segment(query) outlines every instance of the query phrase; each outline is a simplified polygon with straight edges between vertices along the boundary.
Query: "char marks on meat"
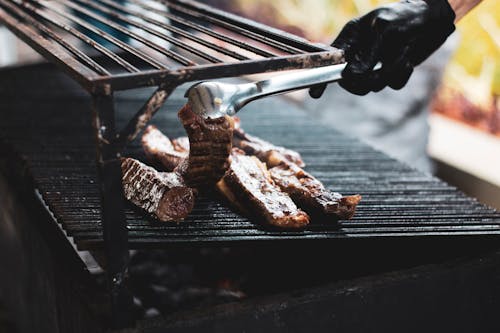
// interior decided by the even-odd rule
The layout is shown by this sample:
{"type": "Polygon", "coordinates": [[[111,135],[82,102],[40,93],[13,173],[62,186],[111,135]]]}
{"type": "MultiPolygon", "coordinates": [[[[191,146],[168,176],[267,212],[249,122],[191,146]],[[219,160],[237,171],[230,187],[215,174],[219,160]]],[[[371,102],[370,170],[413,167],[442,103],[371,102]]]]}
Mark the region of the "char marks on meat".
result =
{"type": "Polygon", "coordinates": [[[172,141],[153,125],[149,125],[144,132],[141,142],[145,153],[147,157],[153,164],[161,166],[165,171],[171,171],[184,159],[188,157],[188,150],[184,149],[179,143],[179,139],[176,141],[172,141]]]}
{"type": "Polygon", "coordinates": [[[299,153],[281,146],[276,146],[266,141],[246,133],[239,126],[239,121],[237,121],[238,127],[235,128],[233,142],[234,142],[234,146],[243,150],[249,155],[255,155],[269,167],[274,167],[284,162],[293,163],[303,168],[305,165],[299,153]]]}
{"type": "Polygon", "coordinates": [[[289,194],[295,203],[307,212],[315,217],[335,217],[339,219],[350,219],[354,215],[356,207],[361,199],[361,195],[343,196],[338,193],[330,191],[317,179],[299,167],[291,163],[283,163],[270,169],[269,172],[274,182],[285,192],[289,194]]]}
{"type": "Polygon", "coordinates": [[[122,174],[122,180],[125,197],[134,204],[141,208],[161,221],[180,221],[187,217],[194,206],[195,197],[193,189],[186,186],[181,176],[172,172],[162,173],[132,158],[123,158],[121,162],[122,174]]]}
{"type": "MultiPolygon", "coordinates": [[[[200,187],[213,185],[224,175],[228,168],[230,163],[229,157],[231,153],[234,123],[232,118],[228,116],[213,119],[209,118],[205,119],[192,111],[188,104],[179,111],[178,115],[187,133],[189,140],[189,157],[181,162],[176,169],[184,178],[190,186],[200,187]]],[[[182,147],[182,141],[178,139],[177,144],[182,147]]]]}
{"type": "MultiPolygon", "coordinates": [[[[265,141],[247,134],[241,129],[239,119],[235,118],[233,123],[213,131],[223,132],[225,146],[216,146],[219,153],[225,154],[228,150],[228,140],[226,135],[234,123],[234,133],[233,142],[238,148],[233,148],[231,155],[232,161],[226,174],[217,184],[217,188],[229,202],[243,214],[260,218],[268,224],[287,229],[301,228],[309,224],[309,217],[302,209],[315,218],[334,220],[351,218],[361,198],[359,195],[345,196],[329,190],[317,179],[296,164],[304,165],[299,154],[291,150],[273,145],[265,141]]],[[[190,110],[183,110],[188,114],[181,117],[189,136],[170,140],[157,129],[153,127],[147,129],[143,137],[143,146],[148,156],[154,161],[159,161],[167,171],[175,169],[176,173],[162,173],[177,178],[179,174],[188,175],[187,171],[191,167],[192,184],[207,183],[207,179],[195,177],[197,171],[204,177],[208,173],[210,181],[214,181],[218,176],[211,174],[214,168],[226,168],[228,158],[216,159],[216,165],[212,164],[211,157],[214,153],[211,146],[214,141],[206,131],[206,122],[196,118],[190,119],[190,110]],[[198,152],[189,154],[191,145],[198,152]],[[190,156],[182,159],[177,156],[190,156]]]]}
{"type": "Polygon", "coordinates": [[[231,155],[232,159],[230,167],[226,174],[219,182],[217,186],[221,193],[231,202],[237,207],[245,212],[263,219],[269,225],[285,229],[296,229],[305,227],[309,222],[309,217],[306,213],[299,209],[287,194],[283,192],[274,184],[266,167],[260,160],[253,156],[247,156],[236,148],[231,155]]]}

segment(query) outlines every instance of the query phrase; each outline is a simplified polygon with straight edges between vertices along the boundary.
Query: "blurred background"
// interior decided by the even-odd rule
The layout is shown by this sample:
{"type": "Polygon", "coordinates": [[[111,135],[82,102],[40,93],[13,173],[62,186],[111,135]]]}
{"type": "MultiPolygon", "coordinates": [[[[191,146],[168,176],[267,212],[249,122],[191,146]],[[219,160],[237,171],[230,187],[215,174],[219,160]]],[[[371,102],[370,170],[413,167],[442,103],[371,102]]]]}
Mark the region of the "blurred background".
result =
{"type": "MultiPolygon", "coordinates": [[[[330,86],[321,100],[311,100],[304,91],[290,96],[324,124],[358,137],[393,156],[427,172],[432,172],[471,195],[490,205],[500,209],[500,1],[485,0],[457,25],[457,31],[439,51],[417,69],[406,87],[400,91],[385,89],[379,93],[361,97],[351,95],[334,86],[330,86]]],[[[210,4],[282,29],[319,43],[330,43],[348,20],[390,1],[370,0],[209,0],[210,4]]],[[[41,61],[39,56],[5,29],[0,26],[0,66],[17,65],[41,61]]]]}

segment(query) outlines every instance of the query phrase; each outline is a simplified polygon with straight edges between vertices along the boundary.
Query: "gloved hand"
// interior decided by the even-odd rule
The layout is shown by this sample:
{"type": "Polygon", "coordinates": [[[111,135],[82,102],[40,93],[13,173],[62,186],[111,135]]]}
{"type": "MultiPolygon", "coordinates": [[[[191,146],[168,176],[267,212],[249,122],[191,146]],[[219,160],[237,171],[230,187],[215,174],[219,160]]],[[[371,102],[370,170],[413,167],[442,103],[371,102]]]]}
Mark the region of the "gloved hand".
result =
{"type": "MultiPolygon", "coordinates": [[[[357,95],[364,95],[371,91],[377,92],[388,86],[394,89],[401,89],[408,81],[413,71],[413,67],[421,63],[443,44],[447,38],[454,30],[455,13],[446,0],[403,0],[399,2],[380,7],[361,17],[352,20],[346,24],[332,45],[337,48],[343,49],[345,53],[345,58],[348,64],[342,74],[343,79],[338,83],[345,89],[357,95]],[[381,70],[372,71],[377,62],[382,62],[381,70]]],[[[327,85],[320,85],[310,88],[310,96],[318,99],[322,94],[327,85]]]]}

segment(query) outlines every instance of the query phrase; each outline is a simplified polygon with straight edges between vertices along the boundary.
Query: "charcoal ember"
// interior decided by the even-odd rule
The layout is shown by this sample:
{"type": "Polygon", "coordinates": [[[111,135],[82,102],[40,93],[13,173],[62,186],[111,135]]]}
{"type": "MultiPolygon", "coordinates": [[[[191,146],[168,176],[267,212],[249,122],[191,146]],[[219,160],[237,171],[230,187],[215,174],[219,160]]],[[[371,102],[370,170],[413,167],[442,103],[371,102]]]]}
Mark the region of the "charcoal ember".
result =
{"type": "Polygon", "coordinates": [[[189,156],[178,165],[175,171],[183,176],[187,184],[194,187],[202,189],[213,186],[224,175],[228,168],[230,163],[229,157],[231,152],[234,123],[232,117],[226,116],[215,118],[204,118],[194,113],[189,105],[185,105],[177,114],[186,131],[189,139],[189,156]]]}
{"type": "Polygon", "coordinates": [[[349,219],[353,217],[357,205],[361,199],[361,195],[343,196],[339,193],[328,190],[319,180],[296,165],[291,163],[283,163],[279,165],[269,169],[271,177],[276,184],[285,192],[289,194],[294,202],[308,213],[315,217],[322,219],[333,217],[337,219],[349,219]]]}
{"type": "MultiPolygon", "coordinates": [[[[160,314],[167,314],[184,309],[202,306],[209,306],[239,300],[246,297],[245,293],[238,289],[238,283],[226,283],[222,285],[216,281],[227,280],[224,275],[233,270],[226,265],[227,254],[211,249],[194,249],[190,250],[179,250],[174,254],[164,251],[138,251],[132,254],[129,270],[131,290],[143,309],[143,316],[150,317],[160,314]]],[[[234,275],[242,274],[233,272],[234,275]]]]}
{"type": "Polygon", "coordinates": [[[218,182],[217,187],[230,203],[233,203],[238,208],[243,209],[244,213],[252,215],[260,219],[264,220],[265,224],[284,229],[296,229],[305,227],[309,222],[309,217],[306,213],[299,209],[287,194],[283,192],[274,184],[266,167],[261,161],[254,156],[248,156],[238,149],[233,149],[231,156],[231,164],[229,169],[222,179],[218,182]]]}
{"type": "Polygon", "coordinates": [[[144,210],[159,220],[164,222],[171,221],[180,221],[187,217],[193,208],[195,199],[195,193],[193,189],[186,186],[182,177],[175,173],[161,173],[137,160],[130,158],[123,158],[121,163],[122,171],[122,180],[125,197],[135,205],[144,210]]]}

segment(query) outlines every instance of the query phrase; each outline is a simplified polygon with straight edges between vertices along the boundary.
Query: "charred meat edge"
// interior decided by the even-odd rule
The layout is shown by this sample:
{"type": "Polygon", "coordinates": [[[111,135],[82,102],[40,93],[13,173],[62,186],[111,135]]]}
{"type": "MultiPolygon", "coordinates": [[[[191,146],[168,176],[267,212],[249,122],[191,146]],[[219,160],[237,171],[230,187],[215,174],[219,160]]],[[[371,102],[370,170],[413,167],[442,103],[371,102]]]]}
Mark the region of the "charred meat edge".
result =
{"type": "Polygon", "coordinates": [[[248,134],[239,126],[240,124],[239,119],[234,131],[233,143],[235,147],[239,148],[249,155],[254,155],[264,162],[270,168],[278,165],[282,163],[293,163],[303,168],[305,164],[298,152],[288,149],[284,147],[278,146],[254,136],[248,134]]]}
{"type": "Polygon", "coordinates": [[[274,184],[266,167],[261,161],[254,156],[248,156],[235,148],[231,156],[232,160],[229,169],[223,178],[218,182],[217,187],[229,201],[248,214],[249,213],[263,219],[269,225],[284,229],[297,229],[304,228],[309,222],[309,217],[306,213],[299,209],[287,194],[283,192],[274,184]]]}
{"type": "Polygon", "coordinates": [[[153,125],[149,125],[144,132],[141,140],[142,146],[148,160],[156,166],[158,166],[167,171],[171,171],[184,159],[188,157],[188,150],[184,150],[177,141],[171,140],[161,132],[158,128],[153,125]]]}
{"type": "Polygon", "coordinates": [[[195,198],[194,190],[185,185],[182,177],[175,173],[162,173],[132,158],[122,158],[121,162],[122,174],[122,181],[125,197],[136,206],[144,210],[159,220],[164,222],[173,221],[180,221],[186,218],[192,210],[194,206],[195,198]]]}
{"type": "MultiPolygon", "coordinates": [[[[261,160],[265,162],[269,168],[271,177],[276,185],[291,196],[294,202],[300,207],[317,218],[323,218],[334,217],[338,219],[349,219],[353,217],[357,205],[361,199],[361,195],[343,196],[338,193],[326,189],[322,183],[313,176],[302,169],[295,164],[290,162],[290,160],[299,161],[303,164],[299,154],[291,150],[281,147],[275,146],[259,138],[248,135],[240,128],[240,121],[235,116],[234,144],[240,147],[247,148],[247,152],[259,154],[261,160]],[[287,152],[286,156],[282,154],[283,150],[287,152]],[[253,142],[248,142],[249,138],[253,142]]],[[[229,188],[224,182],[219,182],[218,188],[236,208],[245,213],[244,207],[235,200],[235,196],[229,188]]],[[[175,140],[187,140],[184,138],[179,138],[175,140]]]]}
{"type": "Polygon", "coordinates": [[[231,153],[234,123],[232,117],[226,116],[212,119],[210,118],[205,119],[194,113],[187,103],[179,112],[178,116],[186,131],[189,139],[189,156],[180,163],[175,170],[183,176],[187,184],[191,186],[199,187],[214,185],[224,175],[228,168],[230,163],[229,157],[231,153]]]}
{"type": "Polygon", "coordinates": [[[291,163],[283,163],[278,166],[268,169],[273,180],[284,192],[288,193],[297,205],[313,216],[321,218],[325,218],[334,216],[339,219],[349,219],[353,217],[357,205],[361,199],[361,195],[343,196],[339,193],[328,190],[324,186],[319,180],[299,167],[291,163]]]}

